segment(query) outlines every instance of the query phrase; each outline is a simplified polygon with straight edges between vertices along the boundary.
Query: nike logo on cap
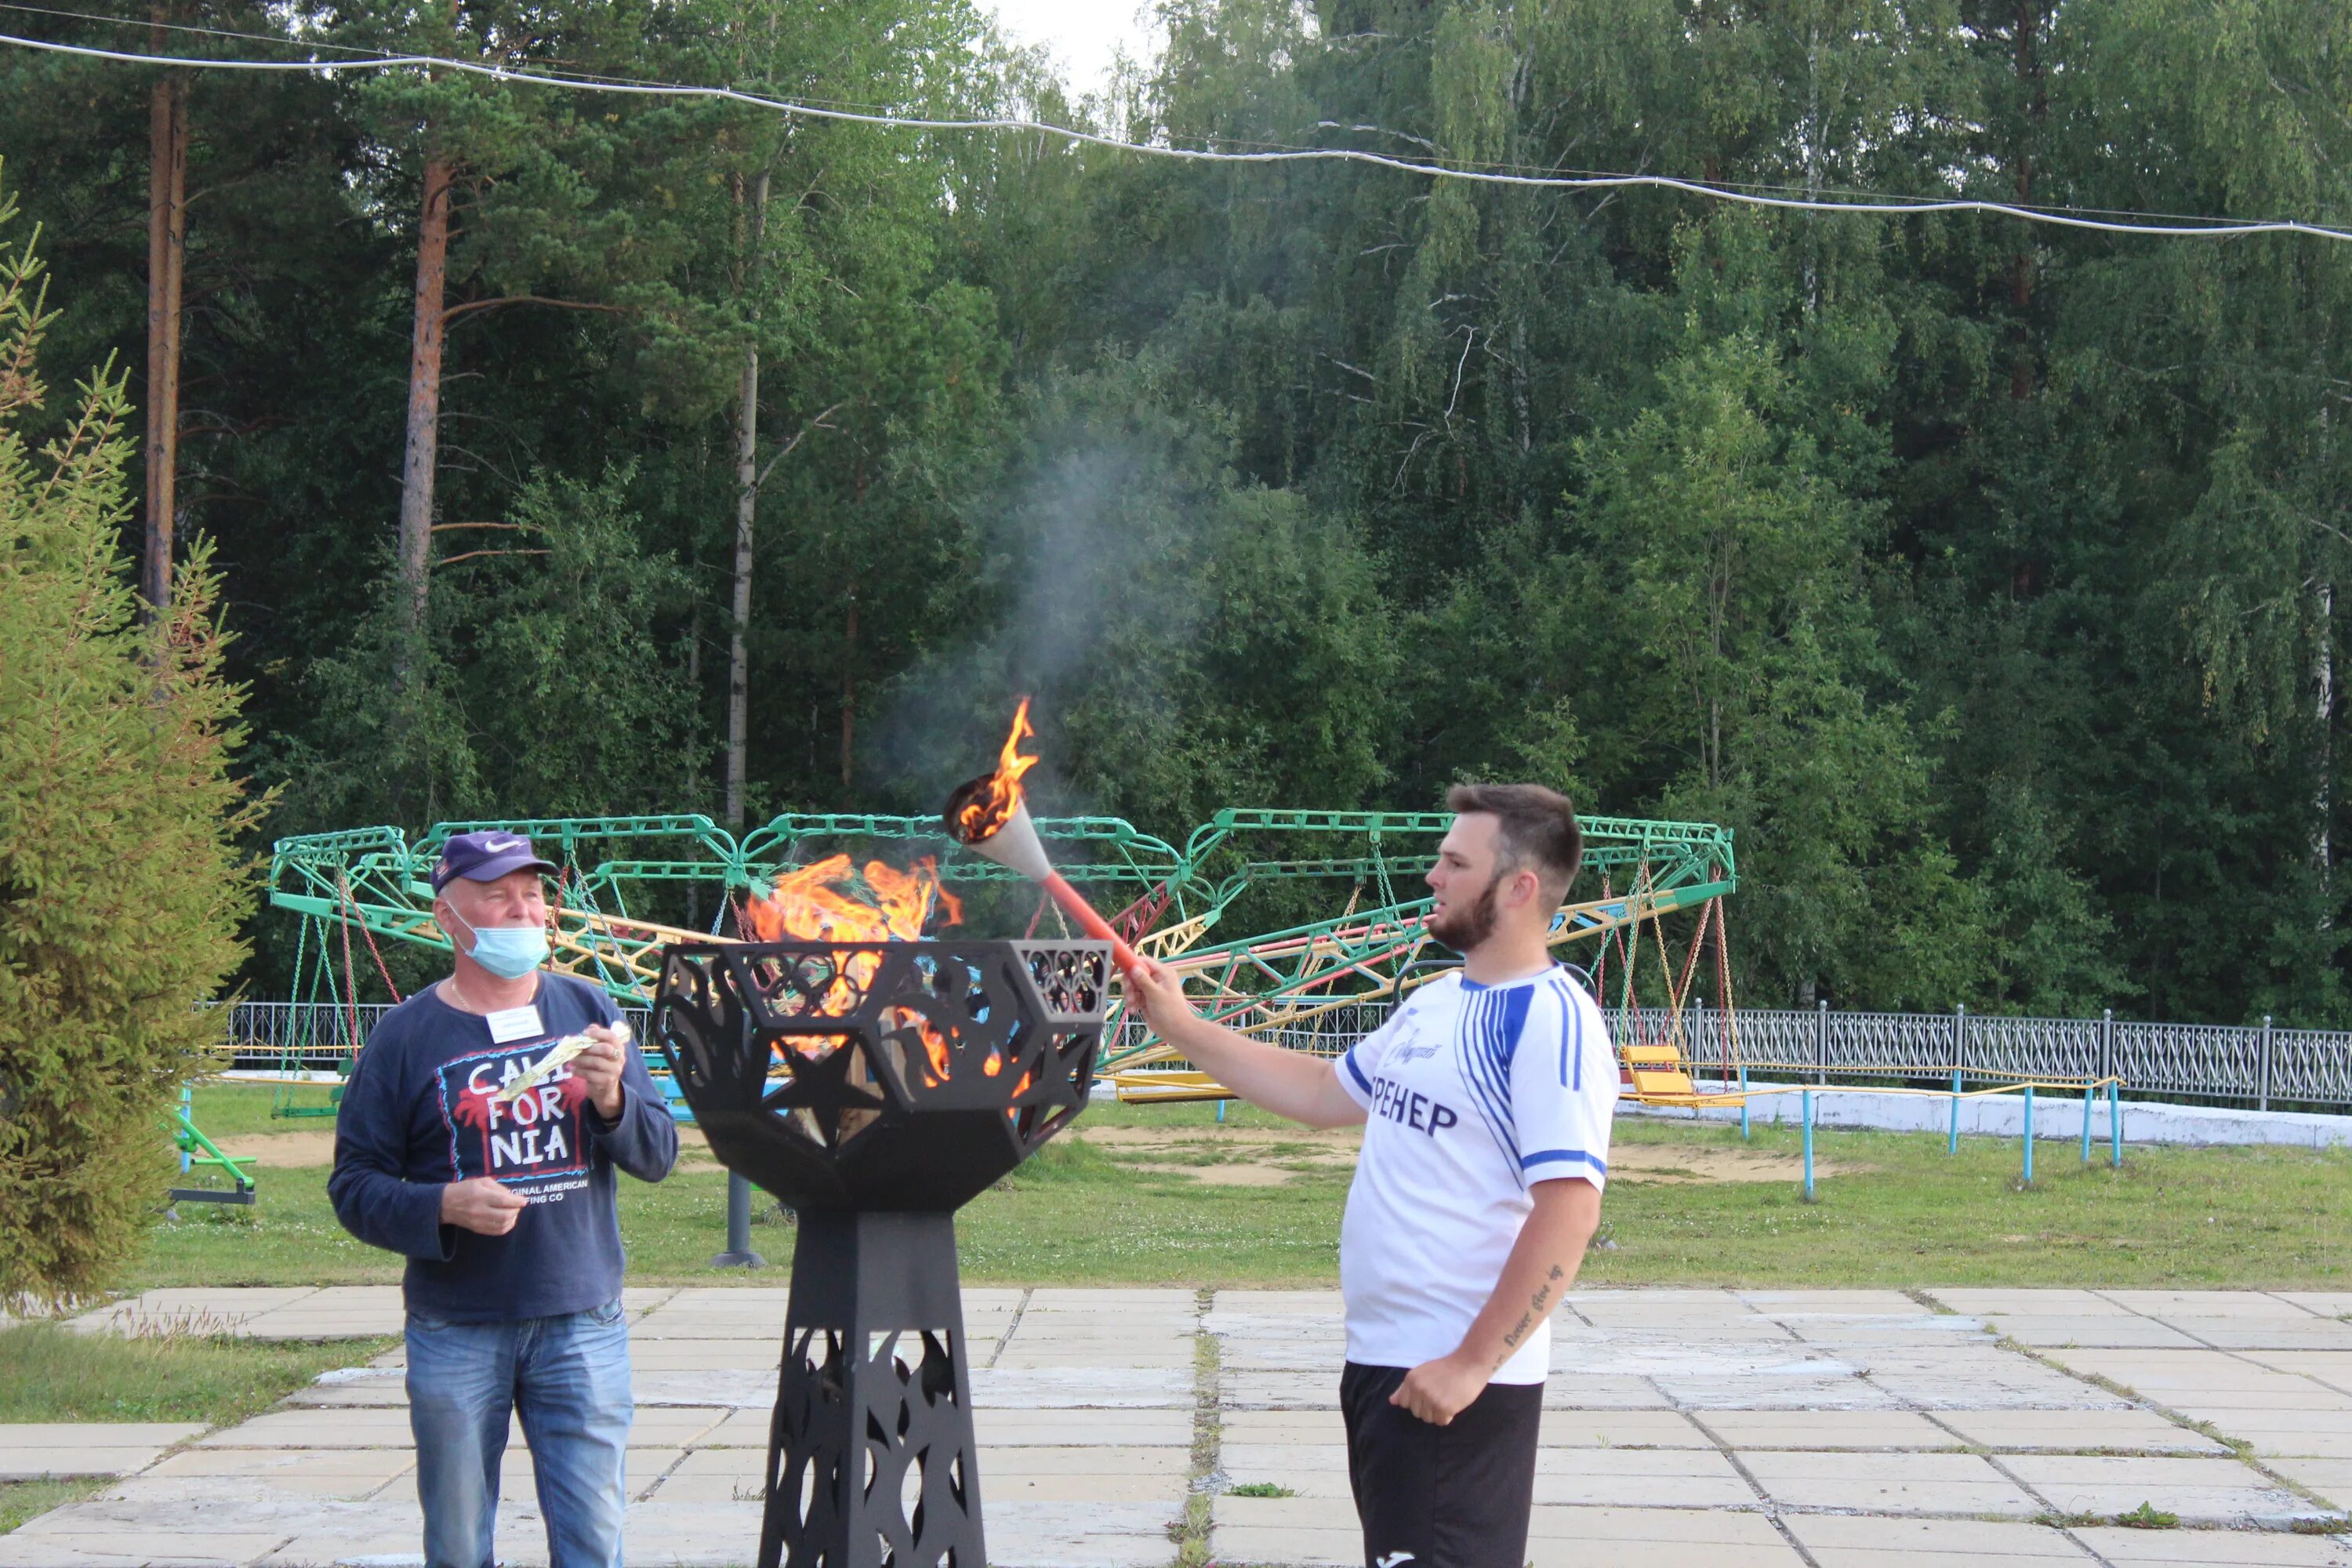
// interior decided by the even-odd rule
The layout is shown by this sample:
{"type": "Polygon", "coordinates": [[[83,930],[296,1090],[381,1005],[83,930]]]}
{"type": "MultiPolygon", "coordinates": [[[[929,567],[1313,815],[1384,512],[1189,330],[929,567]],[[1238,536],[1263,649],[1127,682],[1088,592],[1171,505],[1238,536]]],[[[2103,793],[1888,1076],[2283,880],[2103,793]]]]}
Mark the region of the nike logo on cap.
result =
{"type": "Polygon", "coordinates": [[[519,837],[510,837],[501,840],[495,837],[488,837],[484,839],[484,849],[493,853],[502,853],[509,850],[525,847],[526,841],[519,837]]]}

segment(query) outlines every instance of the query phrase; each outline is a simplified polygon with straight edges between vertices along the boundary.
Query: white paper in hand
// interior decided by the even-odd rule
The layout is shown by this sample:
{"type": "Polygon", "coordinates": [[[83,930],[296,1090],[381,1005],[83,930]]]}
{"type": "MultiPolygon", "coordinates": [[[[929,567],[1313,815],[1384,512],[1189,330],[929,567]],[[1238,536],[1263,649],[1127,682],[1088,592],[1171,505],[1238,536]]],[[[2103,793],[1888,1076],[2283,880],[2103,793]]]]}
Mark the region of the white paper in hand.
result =
{"type": "MultiPolygon", "coordinates": [[[[555,1069],[570,1062],[595,1043],[585,1033],[566,1036],[559,1040],[540,1061],[499,1088],[491,1097],[501,1103],[512,1103],[522,1095],[544,1083],[555,1069]]],[[[624,1047],[630,1041],[630,1030],[625,1020],[613,1026],[624,1047]]]]}

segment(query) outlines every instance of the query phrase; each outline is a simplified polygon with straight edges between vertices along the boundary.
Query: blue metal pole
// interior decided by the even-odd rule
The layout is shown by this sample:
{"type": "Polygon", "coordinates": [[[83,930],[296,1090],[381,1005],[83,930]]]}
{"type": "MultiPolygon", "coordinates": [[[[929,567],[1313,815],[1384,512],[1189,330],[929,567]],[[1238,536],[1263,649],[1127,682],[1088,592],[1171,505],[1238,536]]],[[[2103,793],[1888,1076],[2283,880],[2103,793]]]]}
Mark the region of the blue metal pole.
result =
{"type": "Polygon", "coordinates": [[[2108,1107],[2110,1114],[2110,1131],[2113,1167],[2119,1169],[2122,1163],[2122,1149],[2123,1145],[2119,1100],[2119,1079],[2110,1079],[2108,1085],[2108,1107]]]}
{"type": "Polygon", "coordinates": [[[2096,1094],[2096,1084],[2088,1084],[2085,1089],[2082,1110],[2083,1121],[2081,1132],[2081,1161],[2086,1167],[2091,1158],[2091,1119],[2096,1094]]]}
{"type": "Polygon", "coordinates": [[[1957,1067],[1952,1073],[1953,1096],[1950,1104],[1949,1127],[1948,1138],[1948,1154],[1956,1154],[1957,1151],[1961,1101],[1961,1072],[1957,1067]]]}
{"type": "Polygon", "coordinates": [[[1812,1201],[1815,1195],[1812,1091],[1808,1089],[1801,1091],[1802,1106],[1803,1195],[1808,1202],[1812,1201]]]}
{"type": "Polygon", "coordinates": [[[2023,1089],[2023,1182],[2029,1185],[2033,1181],[2033,1127],[2034,1087],[2029,1083],[2023,1089]]]}
{"type": "Polygon", "coordinates": [[[1220,1099],[1216,1103],[1215,1120],[1218,1124],[1222,1124],[1225,1121],[1227,1102],[1224,1099],[1220,1099]]]}
{"type": "Polygon", "coordinates": [[[1743,1063],[1739,1068],[1739,1086],[1741,1097],[1740,1114],[1741,1135],[1744,1141],[1748,1141],[1750,1136],[1750,1111],[1748,1098],[1748,1068],[1743,1063]]]}

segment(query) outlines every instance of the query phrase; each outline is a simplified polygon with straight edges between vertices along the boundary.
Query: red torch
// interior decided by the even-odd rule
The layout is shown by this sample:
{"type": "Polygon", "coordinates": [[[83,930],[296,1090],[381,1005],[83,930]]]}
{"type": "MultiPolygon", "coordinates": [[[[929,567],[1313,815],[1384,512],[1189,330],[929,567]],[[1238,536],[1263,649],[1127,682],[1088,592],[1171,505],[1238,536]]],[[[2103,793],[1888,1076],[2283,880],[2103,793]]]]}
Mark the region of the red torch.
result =
{"type": "Polygon", "coordinates": [[[1020,742],[1035,734],[1028,721],[1028,699],[1022,700],[995,773],[968,781],[952,793],[941,813],[947,832],[956,840],[977,854],[1013,869],[1040,886],[1090,937],[1110,942],[1114,959],[1123,971],[1135,972],[1142,962],[1132,949],[1049,862],[1025,805],[1021,780],[1039,759],[1019,754],[1020,742]]]}

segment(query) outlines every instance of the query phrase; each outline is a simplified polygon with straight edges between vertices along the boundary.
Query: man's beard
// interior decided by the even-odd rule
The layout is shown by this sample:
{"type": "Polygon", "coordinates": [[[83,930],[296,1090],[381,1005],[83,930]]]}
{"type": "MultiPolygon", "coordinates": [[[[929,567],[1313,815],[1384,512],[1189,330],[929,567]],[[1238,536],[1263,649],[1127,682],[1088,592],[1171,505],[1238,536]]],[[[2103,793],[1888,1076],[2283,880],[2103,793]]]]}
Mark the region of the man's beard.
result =
{"type": "Polygon", "coordinates": [[[1425,928],[1430,937],[1458,952],[1465,953],[1490,937],[1497,921],[1496,894],[1502,877],[1498,871],[1475,900],[1466,906],[1453,905],[1430,916],[1425,928]]]}

